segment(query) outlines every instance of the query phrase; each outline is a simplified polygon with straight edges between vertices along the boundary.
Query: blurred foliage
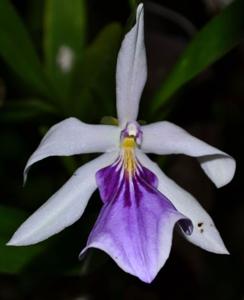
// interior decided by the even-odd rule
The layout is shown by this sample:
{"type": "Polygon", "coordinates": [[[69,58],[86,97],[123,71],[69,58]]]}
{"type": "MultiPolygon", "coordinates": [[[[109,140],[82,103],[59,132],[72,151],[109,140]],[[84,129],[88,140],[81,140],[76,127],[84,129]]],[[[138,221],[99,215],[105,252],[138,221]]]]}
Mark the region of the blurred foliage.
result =
{"type": "Polygon", "coordinates": [[[136,9],[137,5],[142,1],[134,0],[129,0],[130,8],[131,6],[132,11],[136,9]]]}
{"type": "Polygon", "coordinates": [[[25,28],[9,1],[1,1],[0,13],[5,17],[1,18],[0,45],[0,53],[6,64],[10,65],[15,72],[20,76],[22,80],[32,88],[38,100],[32,99],[12,100],[0,113],[0,121],[15,122],[33,119],[38,115],[49,114],[55,114],[62,118],[71,115],[86,119],[87,111],[93,112],[94,105],[101,106],[107,115],[115,112],[112,103],[115,97],[115,69],[116,59],[122,36],[122,29],[120,24],[113,23],[104,27],[92,43],[85,46],[86,24],[86,6],[83,0],[73,1],[71,6],[64,1],[47,0],[44,10],[43,48],[44,62],[42,66],[25,28]]]}
{"type": "Polygon", "coordinates": [[[84,91],[91,94],[96,101],[81,101],[86,105],[78,117],[84,117],[81,119],[85,119],[88,111],[90,115],[94,110],[94,104],[96,108],[95,112],[99,114],[98,118],[102,117],[99,112],[102,111],[107,115],[114,114],[115,108],[114,102],[115,96],[115,67],[117,55],[122,36],[122,29],[120,24],[116,23],[113,23],[106,26],[98,34],[94,41],[85,50],[83,62],[77,71],[76,76],[79,80],[79,85],[73,87],[73,94],[76,99],[74,111],[81,111],[80,104],[80,100],[84,94],[84,91]]]}
{"type": "Polygon", "coordinates": [[[166,105],[170,100],[172,95],[187,82],[204,70],[208,66],[223,56],[240,42],[244,36],[244,0],[236,0],[221,13],[211,20],[201,31],[197,33],[193,40],[184,51],[163,85],[156,93],[152,102],[151,111],[155,113],[159,108],[166,105]]]}
{"type": "Polygon", "coordinates": [[[64,98],[64,101],[68,101],[65,97],[69,97],[71,91],[74,67],[82,58],[82,55],[84,50],[86,27],[86,15],[85,0],[73,0],[71,5],[67,5],[67,1],[63,0],[48,0],[46,3],[44,15],[44,45],[45,67],[50,79],[53,83],[60,99],[64,98]]]}
{"type": "Polygon", "coordinates": [[[35,118],[39,117],[44,116],[47,114],[52,114],[55,116],[57,112],[56,111],[55,106],[41,100],[35,99],[29,99],[27,100],[12,100],[6,103],[0,112],[0,116],[1,122],[11,123],[26,122],[35,118]]]}
{"type": "Polygon", "coordinates": [[[49,91],[48,90],[47,80],[43,71],[43,69],[24,25],[14,9],[8,0],[0,0],[0,54],[5,61],[14,71],[17,75],[27,83],[30,87],[35,89],[38,92],[48,95],[49,91]]]}
{"type": "Polygon", "coordinates": [[[26,213],[20,210],[7,207],[0,205],[0,217],[1,221],[0,232],[0,272],[10,273],[14,273],[22,271],[30,262],[33,258],[37,256],[43,249],[42,245],[35,246],[31,247],[21,247],[20,249],[13,247],[7,247],[3,245],[8,241],[9,237],[13,232],[16,228],[18,226],[26,219],[27,215],[26,213]]]}
{"type": "MultiPolygon", "coordinates": [[[[234,223],[235,232],[232,263],[221,257],[210,257],[181,240],[175,240],[181,251],[173,250],[174,259],[166,266],[150,289],[122,271],[106,256],[93,251],[79,263],[77,257],[95,221],[101,206],[98,194],[94,195],[80,221],[46,242],[27,247],[8,247],[4,245],[24,219],[57,189],[77,167],[94,157],[94,155],[48,159],[39,164],[39,169],[33,167],[30,183],[22,190],[22,169],[28,157],[50,126],[66,117],[75,116],[90,124],[100,122],[115,124],[115,110],[115,72],[117,55],[126,26],[125,18],[130,7],[132,19],[138,1],[130,0],[111,4],[112,9],[121,13],[121,19],[111,17],[107,10],[99,11],[99,1],[75,0],[71,1],[59,0],[16,1],[0,0],[0,140],[0,173],[2,185],[0,192],[0,271],[7,280],[2,286],[0,276],[0,299],[45,299],[48,293],[50,299],[76,299],[67,297],[63,289],[71,290],[74,286],[84,298],[87,292],[100,299],[100,292],[110,300],[109,290],[113,299],[193,299],[223,299],[237,299],[241,294],[241,266],[237,259],[243,259],[243,250],[238,243],[242,233],[237,230],[241,225],[243,205],[238,209],[228,203],[233,191],[241,186],[240,179],[230,191],[226,188],[218,194],[224,211],[212,209],[227,238],[232,239],[232,232],[228,225],[234,223]],[[15,286],[17,292],[12,296],[2,296],[8,284],[15,286]],[[55,288],[50,289],[49,283],[51,274],[59,278],[55,288]],[[179,289],[174,289],[175,273],[179,279],[179,289]],[[226,265],[230,274],[234,274],[232,281],[223,270],[226,265]],[[99,30],[93,32],[92,22],[97,22],[99,30]],[[93,18],[95,10],[101,17],[101,21],[93,18]],[[68,276],[72,276],[71,288],[67,286],[68,276]],[[39,286],[44,283],[47,294],[39,286]],[[214,282],[219,275],[218,286],[214,282]],[[19,287],[12,280],[18,280],[19,287]],[[77,278],[82,278],[82,286],[77,278]],[[17,277],[5,277],[9,274],[17,277]],[[210,286],[212,292],[206,292],[210,286]]],[[[217,131],[223,141],[214,140],[215,144],[224,145],[236,158],[242,151],[237,142],[241,134],[242,114],[238,108],[243,99],[242,69],[235,60],[238,54],[232,52],[211,69],[206,69],[239,43],[243,36],[244,14],[244,1],[236,0],[233,4],[208,21],[209,17],[203,16],[204,25],[189,43],[164,81],[160,81],[152,99],[148,101],[148,110],[143,112],[143,118],[152,120],[152,113],[155,118],[162,119],[163,111],[173,120],[188,126],[217,120],[218,124],[195,132],[200,136],[203,130],[210,142],[217,131]],[[183,85],[200,74],[208,78],[193,82],[185,90],[183,85]],[[223,93],[222,85],[224,79],[227,84],[223,93]],[[171,106],[174,94],[177,105],[171,106]],[[181,88],[185,93],[176,93],[181,88]],[[230,70],[236,73],[228,76],[230,70]]],[[[196,2],[190,1],[192,7],[177,1],[163,1],[172,9],[179,8],[179,13],[203,15],[202,8],[196,11],[192,8],[196,2]]],[[[200,178],[197,184],[192,184],[196,178],[191,178],[189,185],[198,194],[197,186],[206,182],[200,178]]],[[[174,173],[184,175],[182,182],[193,171],[190,167],[186,177],[185,166],[174,173]]],[[[171,162],[162,157],[157,162],[170,170],[171,162]]],[[[147,46],[154,55],[160,46],[158,42],[147,46]]],[[[182,36],[173,37],[175,41],[183,40],[182,36]]],[[[161,28],[156,21],[157,17],[153,15],[157,28],[161,28]]],[[[168,47],[168,53],[174,52],[168,47]]],[[[207,195],[208,187],[203,194],[207,195]]],[[[169,39],[169,34],[163,36],[169,39]]]]}

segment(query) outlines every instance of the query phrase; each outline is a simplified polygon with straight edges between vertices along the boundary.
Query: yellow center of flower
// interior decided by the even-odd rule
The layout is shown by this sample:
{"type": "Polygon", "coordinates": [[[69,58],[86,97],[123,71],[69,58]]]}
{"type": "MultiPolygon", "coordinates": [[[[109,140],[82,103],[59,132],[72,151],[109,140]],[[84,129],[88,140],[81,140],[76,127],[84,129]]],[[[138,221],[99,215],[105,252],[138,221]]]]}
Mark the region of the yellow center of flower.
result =
{"type": "Polygon", "coordinates": [[[133,136],[131,137],[127,137],[123,139],[121,147],[122,147],[123,151],[123,162],[125,171],[130,175],[134,174],[134,173],[136,169],[136,162],[134,150],[137,145],[135,141],[135,137],[133,136]]]}

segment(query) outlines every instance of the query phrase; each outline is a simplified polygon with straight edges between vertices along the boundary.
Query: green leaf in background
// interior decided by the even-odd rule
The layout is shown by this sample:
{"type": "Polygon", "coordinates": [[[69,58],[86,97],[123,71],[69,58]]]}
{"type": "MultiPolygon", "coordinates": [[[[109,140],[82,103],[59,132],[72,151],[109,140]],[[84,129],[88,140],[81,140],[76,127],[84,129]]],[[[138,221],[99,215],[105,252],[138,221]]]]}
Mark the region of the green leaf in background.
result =
{"type": "Polygon", "coordinates": [[[32,88],[36,90],[40,93],[45,95],[49,93],[45,76],[38,58],[29,36],[21,20],[12,6],[8,0],[1,0],[0,3],[0,55],[3,59],[13,70],[20,78],[32,88]]]}
{"type": "Polygon", "coordinates": [[[28,6],[26,7],[27,11],[26,20],[26,25],[28,29],[28,31],[31,36],[34,43],[40,47],[42,46],[42,40],[41,38],[43,30],[43,18],[44,6],[45,2],[42,0],[37,0],[33,1],[28,1],[28,6]]]}
{"type": "Polygon", "coordinates": [[[162,86],[156,94],[151,104],[151,112],[153,113],[168,102],[171,96],[181,87],[211,64],[220,58],[239,43],[244,36],[244,0],[236,0],[229,6],[213,19],[197,34],[193,40],[185,50],[177,63],[162,86]]]}
{"type": "MultiPolygon", "coordinates": [[[[93,99],[89,102],[90,106],[90,110],[95,108],[96,112],[102,111],[107,115],[113,115],[115,106],[115,67],[122,36],[122,28],[120,24],[116,23],[112,23],[104,27],[92,43],[86,50],[81,65],[77,68],[75,84],[74,89],[73,87],[74,94],[80,95],[84,95],[84,90],[91,94],[93,99]]],[[[86,102],[86,100],[80,97],[76,102],[77,104],[75,111],[83,109],[82,101],[86,102]]],[[[98,115],[99,119],[101,119],[102,115],[98,115]]],[[[85,117],[81,115],[80,117],[85,117]]]]}
{"type": "Polygon", "coordinates": [[[130,6],[132,10],[135,10],[137,5],[137,1],[135,0],[128,0],[130,6]]]}
{"type": "Polygon", "coordinates": [[[29,121],[34,119],[39,116],[48,115],[48,114],[54,116],[58,114],[57,109],[50,104],[41,100],[37,99],[30,99],[26,100],[11,100],[6,102],[6,103],[0,111],[0,123],[17,123],[29,121]]]}
{"type": "Polygon", "coordinates": [[[74,0],[70,1],[64,0],[46,0],[44,27],[44,47],[45,59],[47,70],[55,84],[60,96],[69,96],[70,83],[72,79],[72,73],[75,63],[80,60],[83,50],[85,37],[86,23],[86,17],[85,0],[74,0]]]}
{"type": "Polygon", "coordinates": [[[43,244],[35,245],[37,246],[21,247],[16,247],[6,246],[6,242],[10,239],[12,235],[20,224],[26,219],[27,215],[22,211],[5,206],[0,205],[0,217],[1,221],[0,232],[0,272],[12,274],[18,273],[20,272],[31,263],[32,260],[43,251],[43,244]]]}

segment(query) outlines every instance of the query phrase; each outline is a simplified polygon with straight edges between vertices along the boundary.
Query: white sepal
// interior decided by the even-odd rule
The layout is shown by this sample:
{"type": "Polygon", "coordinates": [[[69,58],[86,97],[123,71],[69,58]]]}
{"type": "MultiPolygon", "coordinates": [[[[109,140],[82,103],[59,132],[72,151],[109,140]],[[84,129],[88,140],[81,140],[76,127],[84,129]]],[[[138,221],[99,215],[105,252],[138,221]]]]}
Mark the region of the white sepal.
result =
{"type": "Polygon", "coordinates": [[[133,121],[137,119],[140,99],[147,77],[147,69],[146,54],[144,40],[144,11],[143,4],[140,4],[137,9],[137,18],[135,26],[127,33],[123,41],[118,55],[116,75],[116,85],[117,107],[117,112],[120,125],[123,128],[128,121],[133,121]]]}
{"type": "Polygon", "coordinates": [[[158,190],[168,198],[173,204],[179,212],[183,214],[191,220],[193,224],[193,231],[191,235],[187,235],[182,232],[186,239],[198,246],[208,251],[220,254],[229,254],[215,225],[212,219],[195,198],[189,193],[183,189],[172,180],[165,175],[161,170],[158,165],[150,160],[145,154],[138,150],[137,156],[139,160],[144,166],[150,170],[158,177],[159,183],[158,190]]]}
{"type": "Polygon", "coordinates": [[[142,126],[143,136],[143,141],[141,147],[144,152],[153,153],[162,155],[169,154],[183,154],[198,158],[202,168],[206,174],[214,183],[217,187],[221,187],[229,183],[232,179],[234,175],[236,166],[235,160],[231,156],[220,150],[191,135],[183,129],[172,123],[165,121],[149,124],[151,125],[142,126]]]}
{"type": "Polygon", "coordinates": [[[84,123],[75,118],[69,118],[51,127],[43,138],[40,144],[33,154],[32,154],[27,163],[24,172],[24,181],[26,181],[28,171],[33,164],[45,158],[52,156],[66,156],[85,153],[91,153],[108,152],[116,150],[119,146],[120,133],[118,126],[100,125],[92,125],[84,123]]]}
{"type": "Polygon", "coordinates": [[[116,153],[107,153],[88,163],[79,168],[67,182],[45,203],[20,226],[7,245],[16,246],[35,244],[61,231],[75,222],[81,217],[92,194],[97,187],[95,177],[95,173],[100,169],[112,163],[116,158],[118,154],[116,153]]]}

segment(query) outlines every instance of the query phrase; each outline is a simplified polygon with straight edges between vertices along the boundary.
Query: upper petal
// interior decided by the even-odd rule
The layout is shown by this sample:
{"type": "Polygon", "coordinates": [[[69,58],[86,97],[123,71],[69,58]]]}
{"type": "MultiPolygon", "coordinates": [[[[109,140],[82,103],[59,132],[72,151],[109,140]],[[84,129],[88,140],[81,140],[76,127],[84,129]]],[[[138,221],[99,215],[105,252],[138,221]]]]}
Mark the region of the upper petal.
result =
{"type": "Polygon", "coordinates": [[[176,184],[176,183],[165,175],[161,170],[157,164],[153,162],[144,154],[140,151],[136,154],[144,166],[151,170],[158,178],[159,182],[158,190],[162,193],[173,203],[177,210],[183,214],[191,220],[193,224],[193,231],[191,235],[187,235],[183,233],[187,239],[191,242],[204,249],[208,251],[220,254],[228,254],[228,250],[226,248],[216,227],[215,226],[213,221],[206,211],[202,207],[194,197],[189,193],[176,184]]]}
{"type": "Polygon", "coordinates": [[[119,128],[115,126],[103,125],[92,125],[84,123],[75,118],[69,118],[51,127],[43,138],[40,144],[34,153],[32,154],[27,163],[24,172],[25,178],[30,167],[36,162],[50,156],[65,156],[84,153],[101,152],[113,151],[118,148],[120,135],[119,128]]]}
{"type": "Polygon", "coordinates": [[[235,160],[230,156],[224,152],[194,137],[178,126],[165,120],[164,122],[159,122],[144,126],[142,126],[143,138],[141,149],[145,152],[160,154],[184,154],[198,158],[202,168],[207,175],[215,184],[218,187],[224,186],[231,181],[234,175],[236,166],[235,160]]]}
{"type": "Polygon", "coordinates": [[[94,247],[102,250],[108,253],[123,270],[137,277],[146,282],[151,282],[155,277],[160,269],[168,258],[171,247],[173,230],[175,223],[183,219],[185,222],[187,233],[191,232],[191,224],[189,220],[187,221],[185,216],[178,212],[168,199],[156,189],[157,181],[154,174],[140,165],[135,174],[130,177],[128,173],[124,173],[118,162],[99,171],[96,176],[100,193],[104,202],[104,205],[96,223],[89,237],[87,246],[82,253],[89,248],[94,247]],[[105,187],[111,184],[110,188],[105,187]]]}
{"type": "Polygon", "coordinates": [[[8,243],[8,245],[12,245],[16,246],[34,244],[43,240],[59,232],[76,221],[81,217],[90,197],[97,187],[95,177],[95,173],[100,169],[112,163],[116,159],[117,153],[107,153],[90,162],[79,168],[67,182],[45,203],[20,226],[8,243]]]}
{"type": "Polygon", "coordinates": [[[137,9],[137,18],[135,26],[127,33],[123,41],[118,55],[116,75],[116,83],[117,105],[117,112],[120,124],[123,128],[127,121],[132,121],[137,119],[140,98],[147,78],[147,66],[144,39],[144,13],[143,4],[140,4],[137,9]]]}

